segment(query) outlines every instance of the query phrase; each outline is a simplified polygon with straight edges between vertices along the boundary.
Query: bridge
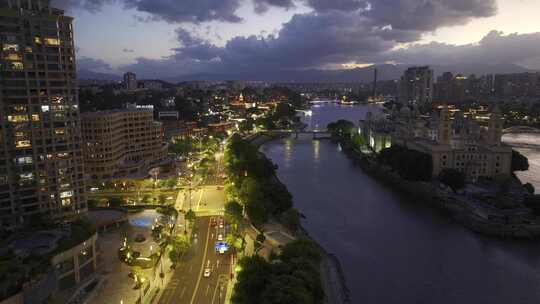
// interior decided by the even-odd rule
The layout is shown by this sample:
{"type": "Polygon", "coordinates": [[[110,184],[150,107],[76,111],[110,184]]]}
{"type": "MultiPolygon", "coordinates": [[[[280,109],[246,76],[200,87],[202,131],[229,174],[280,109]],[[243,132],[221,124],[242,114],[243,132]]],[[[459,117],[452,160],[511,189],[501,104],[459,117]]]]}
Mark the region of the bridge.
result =
{"type": "Polygon", "coordinates": [[[269,135],[277,135],[275,136],[284,135],[290,135],[294,134],[296,139],[297,138],[302,134],[307,134],[312,135],[313,139],[324,139],[329,138],[331,137],[331,133],[329,131],[325,130],[315,129],[317,130],[271,130],[263,132],[269,135]]]}
{"type": "Polygon", "coordinates": [[[535,128],[527,126],[514,126],[503,130],[503,134],[510,134],[529,133],[540,133],[540,129],[535,128]]]}

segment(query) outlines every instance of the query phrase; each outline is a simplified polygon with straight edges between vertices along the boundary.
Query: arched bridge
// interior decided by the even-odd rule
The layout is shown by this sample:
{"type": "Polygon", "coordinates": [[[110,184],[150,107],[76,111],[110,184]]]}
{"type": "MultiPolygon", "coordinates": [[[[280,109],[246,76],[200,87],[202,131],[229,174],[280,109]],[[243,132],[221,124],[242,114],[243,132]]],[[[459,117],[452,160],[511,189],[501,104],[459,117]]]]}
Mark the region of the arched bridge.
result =
{"type": "Polygon", "coordinates": [[[540,133],[540,129],[535,128],[527,126],[514,126],[503,130],[504,135],[505,134],[520,133],[540,133]]]}

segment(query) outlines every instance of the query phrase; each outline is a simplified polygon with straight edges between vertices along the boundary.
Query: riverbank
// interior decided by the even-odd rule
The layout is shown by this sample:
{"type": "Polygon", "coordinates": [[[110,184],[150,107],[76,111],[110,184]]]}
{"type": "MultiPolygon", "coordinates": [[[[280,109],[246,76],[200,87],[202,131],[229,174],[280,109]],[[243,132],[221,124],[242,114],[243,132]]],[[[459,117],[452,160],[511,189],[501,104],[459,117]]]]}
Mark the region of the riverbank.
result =
{"type": "MultiPolygon", "coordinates": [[[[346,281],[342,269],[341,265],[337,257],[331,253],[330,253],[313,239],[305,229],[300,225],[298,233],[298,237],[304,237],[310,239],[319,249],[321,253],[322,259],[320,266],[321,281],[326,297],[325,303],[332,304],[349,304],[351,303],[349,290],[346,285],[346,281]]],[[[257,133],[246,138],[250,143],[258,148],[264,144],[277,139],[281,139],[286,137],[285,135],[273,136],[266,134],[257,133]]],[[[274,177],[276,181],[284,185],[276,175],[274,177]]]]}
{"type": "Polygon", "coordinates": [[[429,205],[448,213],[452,218],[473,231],[492,237],[522,239],[540,238],[540,219],[513,214],[512,211],[501,210],[478,202],[472,202],[470,199],[441,188],[437,183],[409,181],[404,179],[387,167],[380,164],[372,157],[353,147],[346,142],[338,139],[344,153],[358,165],[368,174],[393,189],[417,201],[422,201],[429,205]]]}

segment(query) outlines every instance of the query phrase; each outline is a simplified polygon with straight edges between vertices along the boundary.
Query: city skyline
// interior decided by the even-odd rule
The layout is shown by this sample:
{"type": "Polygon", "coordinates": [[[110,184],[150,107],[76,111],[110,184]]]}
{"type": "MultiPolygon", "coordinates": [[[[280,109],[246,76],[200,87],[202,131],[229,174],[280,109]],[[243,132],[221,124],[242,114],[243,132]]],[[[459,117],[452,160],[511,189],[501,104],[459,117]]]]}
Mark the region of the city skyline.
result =
{"type": "Polygon", "coordinates": [[[534,23],[534,8],[540,5],[528,0],[511,3],[491,0],[460,3],[439,0],[427,3],[420,1],[402,1],[397,4],[384,1],[373,3],[354,1],[209,1],[204,5],[187,5],[180,7],[166,2],[128,1],[101,1],[97,3],[57,0],[52,3],[64,8],[75,17],[79,69],[118,75],[126,71],[133,71],[145,78],[156,78],[155,70],[159,69],[161,78],[171,78],[181,75],[212,73],[227,73],[233,70],[248,75],[254,71],[264,70],[271,74],[289,70],[312,68],[335,69],[359,67],[374,63],[432,64],[437,63],[452,65],[459,63],[516,64],[531,69],[540,69],[540,60],[534,51],[540,46],[540,34],[534,23]]]}

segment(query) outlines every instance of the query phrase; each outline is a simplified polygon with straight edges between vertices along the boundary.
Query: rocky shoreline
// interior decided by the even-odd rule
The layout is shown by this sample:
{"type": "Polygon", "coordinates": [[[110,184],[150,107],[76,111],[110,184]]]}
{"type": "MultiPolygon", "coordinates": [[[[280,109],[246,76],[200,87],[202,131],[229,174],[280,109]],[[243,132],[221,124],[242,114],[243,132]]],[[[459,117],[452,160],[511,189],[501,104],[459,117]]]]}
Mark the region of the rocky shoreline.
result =
{"type": "Polygon", "coordinates": [[[368,174],[397,191],[416,200],[424,202],[429,205],[449,213],[452,218],[466,227],[478,233],[491,237],[522,239],[530,239],[540,237],[540,222],[538,218],[534,220],[520,220],[508,219],[504,220],[499,219],[495,220],[486,215],[485,216],[476,208],[464,199],[457,196],[448,195],[433,183],[425,182],[407,181],[400,177],[397,173],[393,172],[388,168],[379,164],[369,156],[354,148],[338,140],[342,146],[344,153],[365,171],[368,174]]]}

